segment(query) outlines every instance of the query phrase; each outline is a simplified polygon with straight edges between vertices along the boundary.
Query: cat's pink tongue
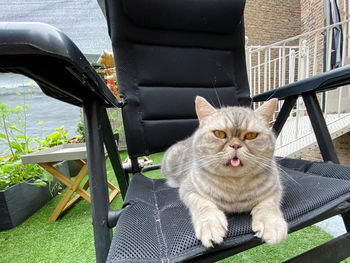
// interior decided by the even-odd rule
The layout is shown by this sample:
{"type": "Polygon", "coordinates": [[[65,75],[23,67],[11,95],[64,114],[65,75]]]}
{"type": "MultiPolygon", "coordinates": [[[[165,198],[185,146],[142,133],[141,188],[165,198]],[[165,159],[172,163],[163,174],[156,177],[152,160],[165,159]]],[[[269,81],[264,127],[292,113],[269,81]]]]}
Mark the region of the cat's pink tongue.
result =
{"type": "Polygon", "coordinates": [[[237,167],[239,166],[241,162],[240,163],[240,159],[237,158],[231,159],[230,163],[232,165],[230,166],[237,167]]]}

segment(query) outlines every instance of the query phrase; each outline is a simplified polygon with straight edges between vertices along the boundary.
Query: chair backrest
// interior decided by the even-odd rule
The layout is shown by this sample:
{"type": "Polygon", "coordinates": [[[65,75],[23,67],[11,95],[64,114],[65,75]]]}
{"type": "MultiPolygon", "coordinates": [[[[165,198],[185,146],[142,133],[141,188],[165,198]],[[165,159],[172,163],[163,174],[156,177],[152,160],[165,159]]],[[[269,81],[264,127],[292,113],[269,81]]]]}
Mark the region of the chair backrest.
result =
{"type": "Polygon", "coordinates": [[[218,107],[222,105],[250,105],[250,96],[246,71],[244,26],[243,22],[244,0],[106,0],[107,20],[117,67],[117,74],[119,91],[126,101],[126,105],[123,109],[123,119],[129,153],[130,157],[135,157],[165,150],[170,145],[190,135],[198,125],[194,103],[195,95],[201,95],[218,107]]]}

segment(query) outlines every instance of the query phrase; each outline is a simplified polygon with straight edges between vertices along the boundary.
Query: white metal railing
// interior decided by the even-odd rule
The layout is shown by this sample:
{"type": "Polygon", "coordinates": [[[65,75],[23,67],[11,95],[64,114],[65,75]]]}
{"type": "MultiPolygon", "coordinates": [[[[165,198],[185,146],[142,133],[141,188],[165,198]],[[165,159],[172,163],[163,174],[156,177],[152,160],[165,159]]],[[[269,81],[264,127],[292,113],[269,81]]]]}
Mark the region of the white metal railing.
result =
{"type": "MultiPolygon", "coordinates": [[[[350,8],[349,1],[344,1],[344,8],[343,13],[344,21],[320,28],[270,45],[262,46],[246,46],[247,69],[251,90],[251,95],[255,95],[320,73],[325,70],[328,71],[332,69],[332,56],[338,55],[337,66],[342,66],[350,63],[350,47],[349,38],[350,28],[349,24],[350,20],[350,8]],[[343,35],[341,42],[342,46],[341,50],[332,49],[333,38],[335,30],[341,30],[343,35]],[[324,35],[328,42],[324,45],[324,35]]],[[[349,114],[350,106],[350,87],[348,86],[331,91],[319,95],[320,102],[324,111],[325,116],[328,126],[332,122],[336,121],[334,115],[339,119],[349,114]]],[[[288,131],[282,130],[277,142],[277,147],[282,147],[300,139],[310,133],[312,130],[310,123],[306,124],[304,120],[307,115],[302,99],[298,99],[296,106],[292,111],[290,116],[287,122],[293,123],[293,128],[289,126],[288,131]]],[[[284,101],[280,102],[276,113],[279,113],[284,101]]],[[[260,103],[256,103],[254,107],[260,106],[260,103]]]]}

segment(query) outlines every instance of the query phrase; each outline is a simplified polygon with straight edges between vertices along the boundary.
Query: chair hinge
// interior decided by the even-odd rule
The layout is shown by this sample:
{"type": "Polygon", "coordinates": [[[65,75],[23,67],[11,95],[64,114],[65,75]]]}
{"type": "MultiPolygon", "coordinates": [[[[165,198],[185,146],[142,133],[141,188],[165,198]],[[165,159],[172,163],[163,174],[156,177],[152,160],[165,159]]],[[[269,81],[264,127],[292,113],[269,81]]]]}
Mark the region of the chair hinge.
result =
{"type": "Polygon", "coordinates": [[[115,227],[118,221],[119,217],[125,208],[126,208],[131,205],[128,203],[124,205],[122,209],[118,210],[109,210],[108,212],[107,225],[110,229],[111,228],[115,227]]]}
{"type": "Polygon", "coordinates": [[[338,205],[338,209],[343,213],[349,211],[350,209],[350,203],[347,201],[344,202],[338,205]]]}
{"type": "Polygon", "coordinates": [[[120,215],[123,210],[124,209],[119,209],[121,210],[109,210],[108,213],[108,222],[107,224],[109,228],[112,228],[116,226],[118,219],[120,215]]]}

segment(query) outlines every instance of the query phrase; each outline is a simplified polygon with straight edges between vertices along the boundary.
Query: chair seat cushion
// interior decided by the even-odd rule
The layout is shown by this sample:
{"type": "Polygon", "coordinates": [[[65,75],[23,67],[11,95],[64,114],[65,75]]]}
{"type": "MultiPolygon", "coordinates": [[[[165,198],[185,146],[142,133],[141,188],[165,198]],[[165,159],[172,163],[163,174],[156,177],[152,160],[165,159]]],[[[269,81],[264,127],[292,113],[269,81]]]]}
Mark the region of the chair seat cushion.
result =
{"type": "MultiPolygon", "coordinates": [[[[107,262],[178,262],[191,259],[199,255],[217,253],[228,248],[237,248],[247,242],[261,243],[254,236],[251,226],[251,217],[249,213],[227,215],[229,223],[228,232],[223,243],[210,249],[205,249],[195,236],[188,210],[179,199],[178,190],[168,187],[164,179],[150,179],[141,174],[137,174],[133,177],[124,203],[131,204],[123,210],[118,221],[108,256],[107,262]]],[[[285,190],[282,205],[282,209],[291,231],[298,229],[313,221],[318,217],[332,211],[340,204],[350,199],[350,167],[323,163],[312,163],[307,161],[284,159],[280,159],[280,163],[282,181],[285,190]]]]}

